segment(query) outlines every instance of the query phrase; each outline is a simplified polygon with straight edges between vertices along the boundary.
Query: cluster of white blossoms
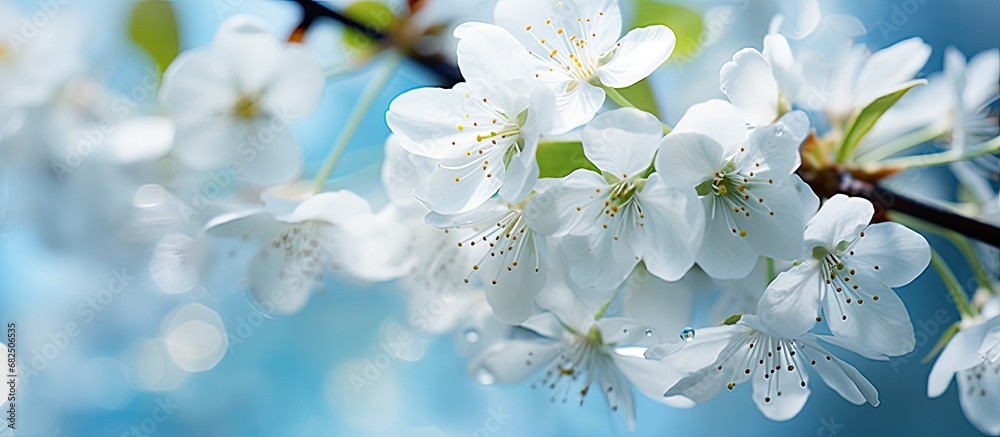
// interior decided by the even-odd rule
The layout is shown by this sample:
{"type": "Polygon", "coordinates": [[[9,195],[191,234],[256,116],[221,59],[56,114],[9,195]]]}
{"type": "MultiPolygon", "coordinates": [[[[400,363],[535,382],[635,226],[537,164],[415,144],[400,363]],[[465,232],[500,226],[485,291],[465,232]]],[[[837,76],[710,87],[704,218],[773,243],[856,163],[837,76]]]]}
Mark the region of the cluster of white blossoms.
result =
{"type": "MultiPolygon", "coordinates": [[[[713,99],[691,106],[673,126],[631,105],[619,91],[647,78],[669,59],[677,42],[672,30],[659,24],[625,31],[617,0],[499,0],[491,23],[467,22],[455,28],[457,63],[465,81],[450,88],[419,88],[395,97],[384,117],[393,134],[386,143],[382,180],[385,195],[363,196],[347,191],[322,192],[324,173],[312,188],[297,180],[304,159],[286,125],[316,108],[325,80],[317,62],[301,45],[281,43],[260,25],[239,17],[225,22],[210,48],[184,53],[166,72],[159,100],[176,125],[175,158],[201,171],[237,166],[240,181],[263,187],[258,205],[224,214],[206,223],[199,237],[167,236],[157,248],[150,267],[161,286],[191,288],[196,282],[175,279],[207,266],[209,242],[226,239],[249,246],[245,283],[254,298],[279,315],[300,311],[331,269],[365,281],[397,280],[408,292],[412,325],[426,333],[460,332],[471,373],[485,384],[527,381],[554,402],[582,401],[594,389],[634,427],[636,391],[668,406],[689,407],[750,381],[753,401],[767,418],[787,421],[804,408],[813,374],[851,403],[879,405],[877,389],[851,365],[830,353],[829,344],[876,361],[912,353],[916,338],[907,308],[894,290],[915,280],[931,262],[932,252],[925,238],[899,223],[883,221],[869,200],[838,194],[821,199],[799,175],[807,158],[812,168],[837,154],[836,164],[859,170],[901,151],[881,147],[924,127],[905,114],[919,99],[896,101],[926,80],[914,78],[930,55],[930,46],[914,38],[873,54],[841,34],[833,62],[816,62],[818,54],[799,40],[817,27],[775,20],[761,50],[742,49],[720,68],[720,90],[729,100],[713,99]],[[710,282],[740,296],[719,307],[729,314],[715,326],[691,329],[691,289],[710,282]],[[817,136],[816,119],[828,133],[817,136]]],[[[956,373],[965,410],[981,430],[996,434],[999,351],[995,305],[964,321],[932,372],[929,394],[937,397],[956,373]]],[[[951,111],[924,122],[964,151],[997,133],[984,123],[986,106],[996,98],[996,77],[983,72],[997,61],[992,51],[970,63],[966,82],[964,57],[949,51],[951,111]]],[[[807,1],[808,15],[819,22],[818,7],[807,1]]]]}

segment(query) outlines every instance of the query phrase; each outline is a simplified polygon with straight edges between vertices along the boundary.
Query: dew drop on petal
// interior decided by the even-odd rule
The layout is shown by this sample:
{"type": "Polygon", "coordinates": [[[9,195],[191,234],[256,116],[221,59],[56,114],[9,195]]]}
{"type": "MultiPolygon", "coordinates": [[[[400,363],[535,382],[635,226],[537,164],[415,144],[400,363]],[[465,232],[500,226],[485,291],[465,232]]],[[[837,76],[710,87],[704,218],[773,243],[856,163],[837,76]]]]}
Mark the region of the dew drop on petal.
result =
{"type": "Polygon", "coordinates": [[[480,340],[480,335],[478,331],[472,328],[464,330],[464,337],[467,342],[472,343],[476,343],[480,340]]]}
{"type": "Polygon", "coordinates": [[[650,337],[654,334],[653,333],[651,329],[646,329],[644,333],[646,335],[644,336],[650,337]]]}
{"type": "Polygon", "coordinates": [[[479,383],[483,385],[491,385],[495,383],[496,379],[494,375],[488,370],[485,368],[481,367],[477,370],[476,377],[479,383]]]}
{"type": "Polygon", "coordinates": [[[695,330],[690,327],[684,327],[680,332],[680,337],[683,341],[688,342],[692,341],[695,336],[695,330]]]}

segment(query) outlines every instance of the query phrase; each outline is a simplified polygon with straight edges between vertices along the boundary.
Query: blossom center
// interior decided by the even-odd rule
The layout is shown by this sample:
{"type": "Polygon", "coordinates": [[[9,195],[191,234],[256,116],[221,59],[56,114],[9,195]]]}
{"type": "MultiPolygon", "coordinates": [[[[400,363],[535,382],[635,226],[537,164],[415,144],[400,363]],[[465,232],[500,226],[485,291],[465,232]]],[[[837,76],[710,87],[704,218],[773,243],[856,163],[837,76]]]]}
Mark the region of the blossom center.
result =
{"type": "MultiPolygon", "coordinates": [[[[589,38],[598,38],[595,28],[596,23],[605,15],[599,11],[597,17],[591,18],[578,18],[574,21],[565,22],[560,18],[544,20],[544,24],[537,27],[531,25],[525,26],[525,31],[529,33],[536,42],[541,51],[529,50],[529,54],[544,63],[550,65],[549,72],[560,72],[577,82],[588,82],[594,78],[597,69],[601,64],[600,55],[593,52],[589,44],[589,38]]],[[[563,7],[562,1],[555,6],[563,7]]]]}
{"type": "Polygon", "coordinates": [[[245,119],[252,119],[260,112],[259,104],[259,100],[257,97],[248,95],[241,95],[237,100],[233,106],[233,112],[237,117],[245,119]]]}

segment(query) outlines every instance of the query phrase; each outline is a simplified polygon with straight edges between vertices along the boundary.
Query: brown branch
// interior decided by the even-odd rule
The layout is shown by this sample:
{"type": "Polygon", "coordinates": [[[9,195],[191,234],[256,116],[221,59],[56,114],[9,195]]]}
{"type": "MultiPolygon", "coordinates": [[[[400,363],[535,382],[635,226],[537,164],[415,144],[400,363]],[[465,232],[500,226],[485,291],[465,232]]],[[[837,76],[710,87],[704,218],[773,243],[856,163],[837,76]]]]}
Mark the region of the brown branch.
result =
{"type": "MultiPolygon", "coordinates": [[[[303,34],[317,19],[322,18],[332,19],[341,23],[346,26],[362,33],[371,39],[385,43],[392,47],[392,37],[371,26],[362,23],[312,0],[289,0],[294,2],[301,8],[303,15],[301,20],[295,31],[296,34],[303,34]]],[[[450,87],[464,80],[456,66],[435,57],[423,56],[410,52],[404,54],[409,58],[431,72],[438,77],[440,85],[450,87]]]]}

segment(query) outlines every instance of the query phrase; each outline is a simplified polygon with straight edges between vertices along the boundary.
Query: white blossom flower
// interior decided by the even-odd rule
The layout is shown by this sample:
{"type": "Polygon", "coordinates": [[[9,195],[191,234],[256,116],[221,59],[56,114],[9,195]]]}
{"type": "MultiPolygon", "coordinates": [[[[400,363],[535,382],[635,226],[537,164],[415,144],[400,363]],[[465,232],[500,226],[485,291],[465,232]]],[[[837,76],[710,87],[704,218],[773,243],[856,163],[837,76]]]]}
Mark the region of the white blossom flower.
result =
{"type": "MultiPolygon", "coordinates": [[[[495,11],[495,22],[506,29],[514,38],[508,35],[492,40],[492,47],[481,47],[481,54],[492,56],[496,53],[527,52],[531,57],[529,78],[547,85],[555,91],[558,111],[555,131],[564,132],[588,122],[603,105],[606,95],[602,87],[621,88],[630,86],[645,78],[664,63],[673,51],[676,41],[674,33],[668,27],[657,25],[632,30],[619,39],[622,29],[622,17],[617,0],[500,0],[495,11]]],[[[513,62],[499,64],[499,67],[521,68],[513,62]]]]}
{"type": "Polygon", "coordinates": [[[941,396],[949,386],[953,376],[957,382],[959,400],[966,416],[983,434],[1000,435],[1000,417],[997,413],[1000,409],[1000,298],[994,297],[984,305],[980,315],[976,318],[963,320],[960,325],[961,330],[952,338],[935,363],[930,373],[928,381],[928,396],[932,398],[941,396]]]}
{"type": "Polygon", "coordinates": [[[404,147],[412,153],[440,161],[430,177],[427,189],[427,201],[432,210],[446,215],[467,212],[480,205],[499,191],[501,196],[512,201],[519,201],[529,194],[540,174],[534,157],[540,135],[549,133],[555,111],[551,92],[520,80],[524,74],[516,74],[517,64],[527,71],[527,54],[510,52],[502,55],[484,48],[492,39],[508,37],[502,29],[480,23],[467,23],[457,28],[459,66],[467,81],[449,89],[423,88],[404,93],[393,101],[386,116],[387,123],[404,147]]]}
{"type": "Polygon", "coordinates": [[[288,182],[299,175],[302,165],[302,153],[289,129],[289,122],[310,112],[318,105],[325,82],[319,63],[306,48],[282,43],[264,29],[263,25],[246,17],[233,17],[222,24],[210,48],[186,52],[178,57],[166,72],[160,94],[161,107],[175,119],[177,129],[173,153],[184,165],[201,170],[237,165],[242,179],[255,185],[272,185],[288,182]]]}
{"type": "MultiPolygon", "coordinates": [[[[84,40],[85,28],[75,15],[68,13],[47,18],[42,30],[35,27],[33,34],[29,26],[33,17],[25,14],[11,2],[3,2],[0,6],[0,49],[0,96],[0,112],[24,109],[39,106],[51,100],[68,80],[82,71],[85,65],[81,44],[84,40]]],[[[4,133],[0,127],[0,136],[4,133]]],[[[3,119],[1,125],[8,121],[3,119]]]]}
{"type": "Polygon", "coordinates": [[[427,215],[427,223],[442,229],[465,231],[462,240],[455,244],[473,253],[474,264],[469,267],[465,282],[474,279],[481,283],[486,292],[486,296],[495,314],[500,318],[511,323],[521,323],[533,313],[533,299],[545,284],[548,271],[543,250],[545,244],[542,236],[537,234],[528,224],[523,214],[523,202],[519,206],[500,199],[492,199],[470,212],[454,215],[444,215],[432,212],[427,215]]]}
{"type": "Polygon", "coordinates": [[[205,227],[206,235],[217,238],[237,238],[260,247],[251,260],[247,270],[248,282],[252,296],[260,303],[273,307],[275,313],[287,315],[300,311],[307,302],[312,292],[321,283],[324,274],[328,269],[343,270],[369,280],[385,280],[393,277],[363,277],[372,272],[364,268],[364,261],[379,254],[373,248],[358,244],[356,235],[371,224],[373,215],[367,201],[348,190],[316,194],[303,200],[288,212],[289,199],[275,199],[268,203],[268,207],[220,216],[210,221],[205,227]]]}
{"type": "Polygon", "coordinates": [[[593,383],[610,405],[612,411],[623,410],[630,430],[634,428],[635,416],[635,401],[632,386],[653,400],[675,407],[690,407],[691,401],[679,397],[667,398],[661,396],[663,389],[679,380],[680,372],[667,363],[644,359],[641,355],[632,354],[627,346],[648,344],[660,335],[630,319],[617,317],[604,317],[571,294],[550,293],[548,289],[539,298],[539,305],[549,311],[532,317],[520,326],[536,333],[538,337],[526,339],[514,339],[498,343],[486,350],[470,363],[470,372],[487,376],[492,382],[509,383],[523,381],[545,368],[543,375],[530,387],[552,390],[549,402],[566,402],[574,390],[578,393],[581,406],[593,383]]]}
{"type": "MultiPolygon", "coordinates": [[[[798,148],[809,132],[809,120],[799,111],[789,113],[772,125],[755,129],[748,137],[740,116],[726,101],[714,100],[691,107],[674,130],[663,139],[656,161],[657,170],[668,187],[695,188],[703,206],[706,225],[704,237],[695,261],[711,276],[720,279],[735,279],[747,276],[756,264],[758,255],[791,261],[801,254],[802,239],[799,234],[804,227],[807,215],[797,190],[798,178],[792,175],[800,163],[798,148]]],[[[815,196],[806,188],[807,196],[815,196]]]]}
{"type": "Polygon", "coordinates": [[[819,343],[820,336],[802,333],[792,337],[781,335],[756,315],[743,315],[736,324],[700,329],[690,342],[669,342],[649,348],[644,356],[650,359],[673,363],[676,367],[697,369],[664,392],[667,397],[682,396],[702,404],[716,396],[724,387],[733,390],[737,385],[751,380],[753,389],[753,400],[761,412],[771,420],[789,420],[800,412],[811,392],[808,386],[810,367],[834,390],[845,399],[857,405],[867,402],[874,406],[879,406],[878,393],[871,383],[852,366],[834,356],[819,343]]]}
{"type": "Polygon", "coordinates": [[[667,281],[679,280],[691,267],[703,232],[704,216],[696,199],[693,185],[677,189],[672,188],[665,182],[675,176],[671,174],[649,173],[657,146],[662,138],[662,126],[655,116],[632,108],[623,108],[602,114],[589,123],[583,131],[583,147],[586,157],[602,170],[602,175],[587,169],[576,170],[558,183],[530,200],[525,214],[531,226],[540,233],[559,237],[568,236],[563,242],[563,251],[570,259],[570,275],[577,284],[611,291],[622,283],[641,260],[649,272],[667,281]]]}
{"type": "Polygon", "coordinates": [[[903,355],[912,351],[915,344],[914,331],[907,309],[893,289],[907,284],[920,275],[930,262],[930,248],[924,237],[899,224],[890,222],[868,225],[874,214],[873,204],[864,199],[837,195],[827,201],[808,223],[805,231],[804,260],[798,265],[778,275],[763,294],[760,314],[776,321],[775,325],[793,331],[805,332],[824,316],[837,344],[874,359],[903,355]]]}

